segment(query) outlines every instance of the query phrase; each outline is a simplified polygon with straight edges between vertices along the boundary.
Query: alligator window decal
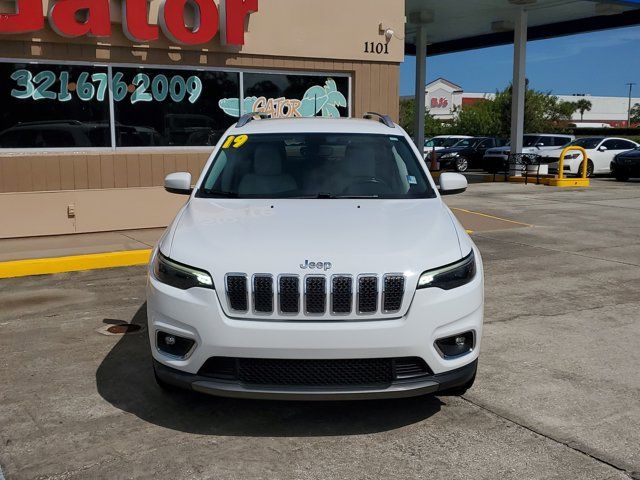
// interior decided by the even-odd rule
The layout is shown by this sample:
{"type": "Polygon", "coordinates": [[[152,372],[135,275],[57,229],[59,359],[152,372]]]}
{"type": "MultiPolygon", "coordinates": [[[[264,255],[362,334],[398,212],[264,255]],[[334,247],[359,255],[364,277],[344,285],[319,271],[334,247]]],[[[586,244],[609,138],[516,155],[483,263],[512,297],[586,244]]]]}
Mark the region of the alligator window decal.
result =
{"type": "Polygon", "coordinates": [[[346,96],[338,88],[336,81],[332,78],[327,78],[323,86],[315,85],[308,88],[300,98],[290,98],[286,96],[248,96],[243,99],[241,112],[239,98],[224,98],[218,101],[219,106],[228,116],[239,117],[242,113],[255,112],[264,113],[272,118],[308,117],[319,116],[336,118],[341,116],[339,107],[346,108],[348,104],[346,96]]]}

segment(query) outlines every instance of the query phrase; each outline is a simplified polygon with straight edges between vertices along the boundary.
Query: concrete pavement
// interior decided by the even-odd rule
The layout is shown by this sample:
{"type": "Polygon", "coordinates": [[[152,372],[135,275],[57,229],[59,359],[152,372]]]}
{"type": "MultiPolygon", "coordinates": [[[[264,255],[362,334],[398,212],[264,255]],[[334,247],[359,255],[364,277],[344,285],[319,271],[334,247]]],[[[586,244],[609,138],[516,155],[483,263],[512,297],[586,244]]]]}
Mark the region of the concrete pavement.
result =
{"type": "Polygon", "coordinates": [[[164,394],[154,385],[146,332],[121,336],[101,334],[106,326],[128,321],[144,327],[144,268],[136,267],[1,280],[0,290],[0,466],[7,480],[26,478],[146,478],[297,479],[356,478],[551,479],[640,479],[640,348],[640,183],[621,184],[599,178],[589,190],[557,190],[549,187],[502,184],[473,184],[466,194],[446,198],[451,207],[482,212],[535,225],[473,233],[486,265],[486,322],[477,383],[463,398],[433,397],[362,403],[282,403],[219,399],[188,393],[164,394]]]}

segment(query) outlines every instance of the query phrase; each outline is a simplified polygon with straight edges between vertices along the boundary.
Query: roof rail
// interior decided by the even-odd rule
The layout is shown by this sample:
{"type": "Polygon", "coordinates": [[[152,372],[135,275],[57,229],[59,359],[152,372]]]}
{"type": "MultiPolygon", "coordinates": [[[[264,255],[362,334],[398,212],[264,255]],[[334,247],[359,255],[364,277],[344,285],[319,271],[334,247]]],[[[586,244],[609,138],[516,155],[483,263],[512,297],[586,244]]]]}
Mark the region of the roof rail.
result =
{"type": "Polygon", "coordinates": [[[378,117],[378,121],[386,126],[390,128],[395,128],[394,122],[393,121],[390,116],[377,113],[378,112],[366,112],[363,116],[363,118],[368,119],[373,119],[373,117],[378,117]]]}
{"type": "Polygon", "coordinates": [[[269,115],[263,112],[251,112],[242,115],[236,124],[236,128],[241,128],[245,126],[246,124],[255,119],[255,117],[264,118],[269,118],[269,115]]]}

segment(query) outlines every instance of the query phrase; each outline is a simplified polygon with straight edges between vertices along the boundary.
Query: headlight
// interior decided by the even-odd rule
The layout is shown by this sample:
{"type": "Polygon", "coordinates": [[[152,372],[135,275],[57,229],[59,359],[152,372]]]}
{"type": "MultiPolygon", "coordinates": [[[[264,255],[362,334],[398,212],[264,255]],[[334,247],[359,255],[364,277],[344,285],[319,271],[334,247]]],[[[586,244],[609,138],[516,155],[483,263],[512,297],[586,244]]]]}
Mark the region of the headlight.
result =
{"type": "Polygon", "coordinates": [[[179,289],[186,290],[193,287],[214,288],[212,277],[205,271],[181,264],[171,260],[158,252],[155,257],[153,265],[153,272],[156,279],[161,282],[179,289]]]}
{"type": "Polygon", "coordinates": [[[570,159],[575,159],[579,157],[580,157],[581,154],[579,153],[575,153],[571,154],[568,154],[564,156],[565,160],[570,159]]]}
{"type": "Polygon", "coordinates": [[[468,256],[457,262],[435,269],[427,271],[421,274],[418,284],[418,289],[429,288],[439,288],[448,290],[462,286],[472,281],[476,273],[476,267],[473,249],[468,256]]]}

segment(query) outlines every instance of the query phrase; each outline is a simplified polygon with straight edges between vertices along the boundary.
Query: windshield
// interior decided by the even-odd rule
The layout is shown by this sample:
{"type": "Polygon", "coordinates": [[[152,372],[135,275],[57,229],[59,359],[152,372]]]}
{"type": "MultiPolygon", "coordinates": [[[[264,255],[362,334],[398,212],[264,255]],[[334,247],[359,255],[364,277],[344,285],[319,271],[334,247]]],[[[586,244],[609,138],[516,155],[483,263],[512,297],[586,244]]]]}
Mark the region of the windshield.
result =
{"type": "Polygon", "coordinates": [[[593,138],[581,138],[573,141],[567,145],[578,146],[587,149],[595,149],[604,138],[600,138],[597,137],[593,138]]]}
{"type": "Polygon", "coordinates": [[[482,141],[484,140],[483,138],[477,139],[479,138],[471,138],[467,139],[464,139],[460,140],[452,146],[457,147],[474,147],[482,141]]]}
{"type": "Polygon", "coordinates": [[[435,194],[418,159],[402,136],[361,134],[316,133],[293,134],[281,133],[230,136],[226,138],[210,167],[197,193],[200,197],[261,198],[434,198],[435,194]]]}
{"type": "Polygon", "coordinates": [[[448,137],[437,137],[431,139],[425,143],[425,147],[431,148],[434,147],[442,147],[447,148],[455,145],[460,139],[459,137],[452,138],[448,137]]]}

